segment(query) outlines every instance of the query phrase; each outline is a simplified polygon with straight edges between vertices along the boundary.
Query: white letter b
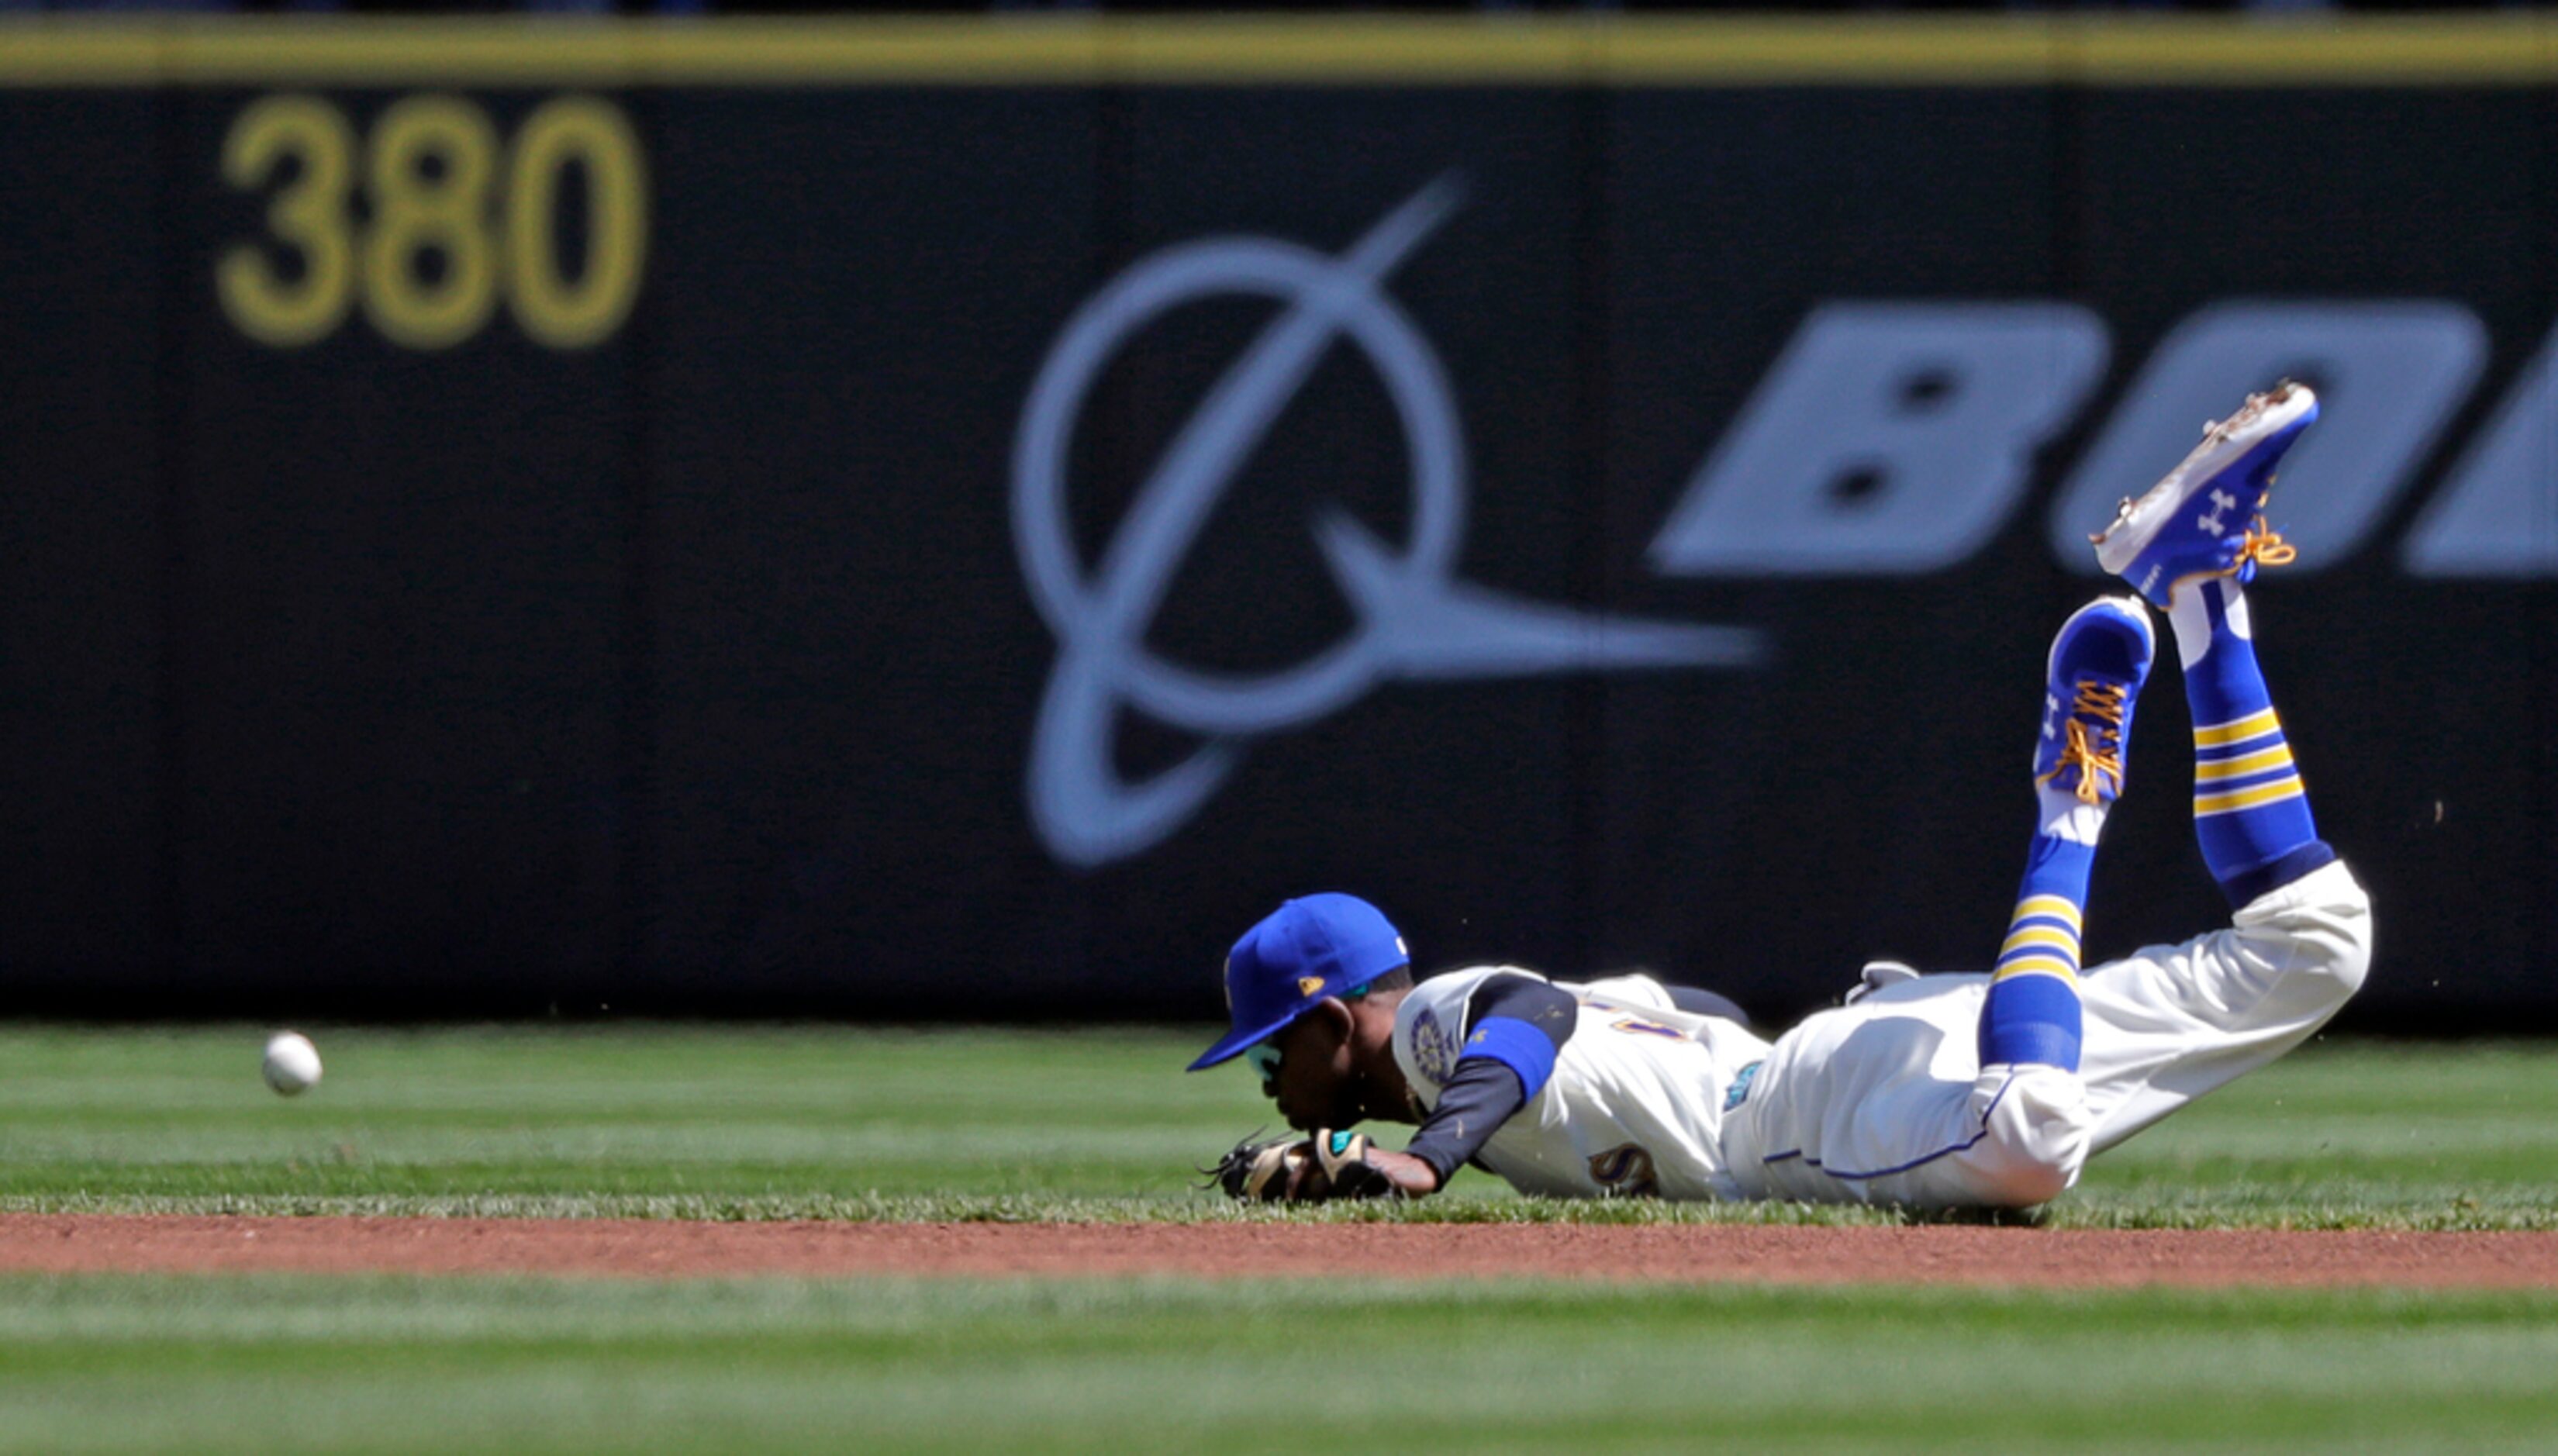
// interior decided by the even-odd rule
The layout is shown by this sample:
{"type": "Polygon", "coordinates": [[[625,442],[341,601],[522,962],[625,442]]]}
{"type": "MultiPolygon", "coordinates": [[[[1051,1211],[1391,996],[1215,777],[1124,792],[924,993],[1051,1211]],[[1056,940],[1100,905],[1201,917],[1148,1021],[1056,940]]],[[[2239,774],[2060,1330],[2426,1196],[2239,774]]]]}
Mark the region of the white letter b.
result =
{"type": "Polygon", "coordinates": [[[1921,573],[1956,563],[1980,548],[2008,517],[2029,482],[2034,452],[2069,418],[2093,384],[2109,353],[2105,325],[2085,308],[2050,303],[1831,304],[1816,307],[1694,478],[1649,550],[1652,565],[1665,574],[1744,576],[1921,573]]]}

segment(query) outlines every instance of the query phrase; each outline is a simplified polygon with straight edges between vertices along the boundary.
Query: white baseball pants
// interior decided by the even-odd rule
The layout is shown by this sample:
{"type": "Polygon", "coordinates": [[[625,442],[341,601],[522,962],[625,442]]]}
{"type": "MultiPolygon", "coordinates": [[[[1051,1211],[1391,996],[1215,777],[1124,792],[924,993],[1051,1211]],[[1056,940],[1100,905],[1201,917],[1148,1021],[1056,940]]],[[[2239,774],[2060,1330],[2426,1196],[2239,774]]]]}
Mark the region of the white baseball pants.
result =
{"type": "Polygon", "coordinates": [[[2085,1030],[2077,1074],[2043,1067],[1979,1066],[1975,1029],[1989,979],[1985,974],[1931,975],[1887,988],[1846,1007],[1817,1014],[1777,1039],[1743,1102],[1724,1119],[1722,1141],[1731,1174],[1747,1197],[1935,1208],[2033,1206],[2073,1185],[2087,1157],[2132,1136],[2190,1101],[2285,1054],[2325,1023],[2361,984],[2371,953],[2370,902],[2343,863],[2332,863],[2245,906],[2228,929],[2085,969],[2079,978],[2085,1030]]]}

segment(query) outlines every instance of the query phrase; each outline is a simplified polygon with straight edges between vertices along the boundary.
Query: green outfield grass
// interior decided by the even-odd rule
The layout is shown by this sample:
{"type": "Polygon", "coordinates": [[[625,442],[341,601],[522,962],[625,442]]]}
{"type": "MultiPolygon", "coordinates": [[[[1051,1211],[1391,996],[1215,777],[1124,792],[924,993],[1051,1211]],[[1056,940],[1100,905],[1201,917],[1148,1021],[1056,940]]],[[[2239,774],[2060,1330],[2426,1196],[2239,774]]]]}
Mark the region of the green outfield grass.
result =
{"type": "Polygon", "coordinates": [[[675,1286],[579,1280],[0,1279],[0,1450],[36,1452],[752,1450],[1203,1452],[1293,1450],[1574,1452],[1593,1450],[2542,1450],[2558,1424],[2558,1323],[2546,1298],[2504,1295],[2149,1293],[2043,1297],[1970,1292],[1304,1284],[738,1281],[675,1286]]]}
{"type": "MultiPolygon", "coordinates": [[[[1224,1450],[1359,1444],[1401,1450],[2078,1450],[2552,1449],[2558,1437],[2558,1295],[2517,1293],[1668,1288],[1536,1282],[1376,1285],[1346,1268],[1340,1281],[756,1279],[659,1283],[528,1278],[0,1276],[0,1451],[1224,1450]]],[[[258,1029],[0,1031],[0,1209],[454,1213],[747,1218],[1880,1220],[1872,1211],[1562,1205],[1517,1199],[1480,1173],[1411,1210],[1240,1214],[1195,1189],[1189,1169],[1268,1117],[1243,1073],[1180,1074],[1206,1030],[1056,1033],[640,1027],[317,1031],[329,1078],[304,1098],[278,1099],[257,1082],[258,1029]]],[[[2558,1227],[2558,1046],[2318,1044],[2110,1154],[2046,1219],[2056,1226],[2558,1227]]]]}
{"type": "MultiPolygon", "coordinates": [[[[113,1030],[46,1028],[0,1031],[0,1209],[455,1213],[713,1217],[1225,1218],[1191,1171],[1272,1116],[1243,1071],[1179,1072],[1208,1031],[1051,1032],[636,1026],[603,1028],[318,1029],[329,1075],[310,1094],[279,1099],[258,1082],[256,1029],[113,1030]]],[[[2052,1224],[2558,1228],[2558,1045],[2315,1044],[2096,1160],[2084,1184],[2049,1213],[2052,1224]]],[[[1861,1212],[1557,1204],[1519,1199],[1485,1174],[1464,1174],[1447,1196],[1391,1218],[1873,1219],[1861,1212]]]]}

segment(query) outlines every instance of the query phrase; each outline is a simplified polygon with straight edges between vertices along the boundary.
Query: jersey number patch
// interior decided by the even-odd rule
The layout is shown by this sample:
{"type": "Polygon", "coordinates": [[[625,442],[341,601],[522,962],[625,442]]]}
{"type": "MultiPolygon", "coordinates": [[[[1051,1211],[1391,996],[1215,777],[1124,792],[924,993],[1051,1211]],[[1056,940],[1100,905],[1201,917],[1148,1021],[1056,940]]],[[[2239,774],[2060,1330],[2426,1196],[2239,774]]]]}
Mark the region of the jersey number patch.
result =
{"type": "Polygon", "coordinates": [[[1610,1197],[1654,1197],[1659,1193],[1652,1154],[1638,1145],[1627,1143],[1591,1156],[1587,1161],[1591,1176],[1610,1197]]]}

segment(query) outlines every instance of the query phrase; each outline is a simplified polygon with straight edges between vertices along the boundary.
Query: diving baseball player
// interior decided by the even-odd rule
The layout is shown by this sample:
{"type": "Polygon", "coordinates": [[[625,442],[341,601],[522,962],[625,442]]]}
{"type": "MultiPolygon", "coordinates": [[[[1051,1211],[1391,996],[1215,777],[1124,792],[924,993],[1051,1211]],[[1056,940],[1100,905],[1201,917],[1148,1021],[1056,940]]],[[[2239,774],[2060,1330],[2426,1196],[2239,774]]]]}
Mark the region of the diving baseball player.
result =
{"type": "Polygon", "coordinates": [[[2039,813],[2011,923],[1988,973],[1925,975],[1873,965],[1856,993],[1769,1043],[1722,1000],[1634,975],[1577,985],[1508,965],[1467,968],[1414,983],[1403,942],[1379,910],[1351,896],[1326,893],[1289,901],[1236,942],[1224,969],[1233,1027],[1192,1069],[1245,1057],[1301,1139],[1237,1146],[1216,1173],[1236,1198],[1301,1200],[1433,1193],[1472,1160],[1528,1194],[1869,1202],[1927,1209],[2037,1206],[2073,1185],[2086,1159],[2297,1045],[2333,1016],[2365,975],[2371,935],[2368,899],[2319,833],[2255,656],[2246,583],[2292,555],[2261,515],[2276,463],[2319,410],[2311,390],[2288,381],[2249,399],[2093,540],[2100,564],[2139,593],[2094,601],[2066,619],[2053,644],[2034,774],[2039,813]],[[2080,920],[2099,832],[2124,781],[2124,748],[2156,644],[2145,599],[2168,614],[2195,719],[2195,824],[2206,865],[2235,911],[2229,928],[2082,970],[2080,920]],[[1420,1124],[1403,1152],[1345,1129],[1370,1119],[1420,1124]]]}

